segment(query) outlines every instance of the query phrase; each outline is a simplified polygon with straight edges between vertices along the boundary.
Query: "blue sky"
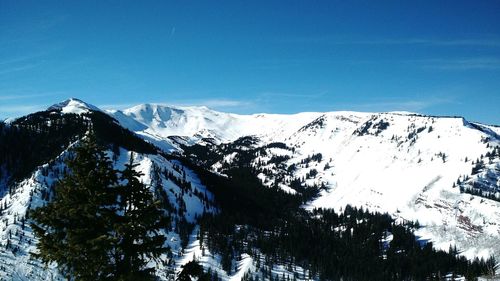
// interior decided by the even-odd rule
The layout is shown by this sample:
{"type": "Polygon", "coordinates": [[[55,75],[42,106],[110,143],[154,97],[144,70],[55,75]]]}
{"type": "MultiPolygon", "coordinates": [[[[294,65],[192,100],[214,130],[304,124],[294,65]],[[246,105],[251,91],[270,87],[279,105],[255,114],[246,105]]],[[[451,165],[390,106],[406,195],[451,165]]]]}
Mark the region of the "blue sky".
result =
{"type": "Polygon", "coordinates": [[[152,102],[179,105],[204,105],[218,110],[241,113],[352,110],[363,111],[410,111],[439,115],[460,115],[475,121],[500,125],[500,1],[269,1],[29,1],[1,0],[0,5],[0,118],[17,116],[40,109],[70,97],[76,97],[103,108],[122,108],[141,103],[152,102]]]}

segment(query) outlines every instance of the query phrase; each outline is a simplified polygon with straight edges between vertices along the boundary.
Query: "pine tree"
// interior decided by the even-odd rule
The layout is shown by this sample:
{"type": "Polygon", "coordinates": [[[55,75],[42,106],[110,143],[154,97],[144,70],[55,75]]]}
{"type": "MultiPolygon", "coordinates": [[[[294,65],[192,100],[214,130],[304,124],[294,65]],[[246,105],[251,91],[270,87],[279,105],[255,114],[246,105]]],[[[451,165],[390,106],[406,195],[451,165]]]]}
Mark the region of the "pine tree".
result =
{"type": "Polygon", "coordinates": [[[63,178],[55,184],[55,192],[53,200],[31,212],[33,230],[39,239],[38,252],[33,255],[46,263],[56,262],[60,270],[68,279],[81,281],[120,280],[154,280],[154,268],[148,268],[147,264],[151,259],[155,259],[167,251],[163,246],[165,239],[159,232],[164,217],[159,205],[148,188],[138,180],[142,174],[134,170],[139,164],[134,164],[131,156],[130,161],[121,172],[114,170],[111,161],[103,150],[96,143],[95,137],[87,136],[73,152],[73,156],[66,161],[69,171],[63,178]]]}
{"type": "Polygon", "coordinates": [[[110,226],[110,220],[115,212],[113,207],[114,199],[112,190],[117,182],[117,177],[107,156],[98,146],[93,136],[88,136],[82,140],[82,144],[74,149],[74,155],[68,159],[66,163],[71,172],[55,184],[55,192],[53,200],[46,205],[32,211],[30,215],[33,220],[32,227],[39,240],[37,247],[39,251],[33,255],[46,263],[56,262],[61,272],[67,277],[71,277],[77,280],[107,280],[110,274],[110,266],[109,254],[112,249],[112,230],[110,226]]]}
{"type": "Polygon", "coordinates": [[[161,254],[167,252],[164,247],[165,237],[158,232],[162,224],[163,213],[159,207],[160,202],[154,200],[152,192],[139,179],[143,174],[134,169],[139,165],[133,162],[133,155],[131,155],[129,162],[121,173],[120,179],[124,183],[118,187],[119,203],[119,210],[116,221],[115,228],[117,237],[115,251],[116,269],[115,280],[149,280],[154,279],[154,268],[145,267],[150,259],[157,259],[161,254]]]}

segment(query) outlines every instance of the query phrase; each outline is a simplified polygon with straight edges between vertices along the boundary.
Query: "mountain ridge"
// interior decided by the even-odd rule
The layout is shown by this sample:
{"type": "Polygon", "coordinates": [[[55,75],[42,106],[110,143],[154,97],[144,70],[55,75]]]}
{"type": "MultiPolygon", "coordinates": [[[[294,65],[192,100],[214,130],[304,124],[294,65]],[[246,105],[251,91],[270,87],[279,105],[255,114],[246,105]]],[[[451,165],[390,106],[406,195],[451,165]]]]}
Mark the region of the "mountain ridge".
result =
{"type": "MultiPolygon", "coordinates": [[[[214,207],[203,198],[213,198],[194,173],[176,159],[189,159],[205,170],[228,178],[232,168],[247,167],[254,173],[257,181],[270,189],[305,196],[302,209],[310,211],[316,208],[333,209],[340,213],[348,206],[389,214],[398,221],[418,221],[421,227],[415,231],[420,240],[432,241],[435,248],[446,250],[453,246],[470,259],[477,257],[500,256],[500,144],[497,127],[468,121],[462,117],[437,117],[411,113],[364,113],[344,111],[330,112],[311,112],[287,115],[281,114],[264,114],[242,115],[214,111],[204,107],[174,107],[146,104],[123,110],[102,110],[77,99],[70,99],[50,107],[45,111],[25,116],[11,122],[9,126],[25,127],[29,130],[57,132],[57,128],[69,122],[74,125],[92,126],[109,135],[106,140],[112,144],[109,153],[116,156],[117,165],[123,162],[125,155],[141,148],[142,152],[137,158],[146,173],[145,181],[173,187],[165,193],[190,223],[206,208],[214,207]],[[188,187],[182,179],[184,173],[197,191],[184,191],[188,187]],[[138,137],[147,142],[138,146],[133,136],[138,137]],[[121,133],[117,139],[110,135],[111,131],[121,133]]],[[[0,206],[8,206],[2,214],[8,220],[1,240],[19,229],[15,217],[24,213],[30,192],[35,192],[35,198],[45,198],[51,178],[47,178],[47,163],[36,163],[33,175],[13,185],[14,194],[0,198],[0,206]]],[[[180,249],[179,234],[169,232],[172,247],[180,249]]],[[[35,275],[44,272],[35,266],[15,270],[27,270],[35,275]]],[[[252,258],[247,256],[241,268],[252,269],[252,258]]],[[[190,256],[200,255],[202,249],[194,244],[188,244],[193,246],[190,256]]],[[[9,255],[4,261],[14,265],[17,257],[9,255]]],[[[187,256],[180,255],[181,259],[179,266],[189,261],[187,256]]],[[[19,249],[29,249],[19,237],[19,249]]],[[[192,234],[189,243],[197,243],[196,234],[192,234]]],[[[80,136],[74,135],[67,140],[76,141],[80,136]]],[[[75,132],[82,132],[86,128],[76,128],[75,132]]],[[[233,278],[224,274],[225,281],[233,278]]],[[[238,271],[237,276],[242,276],[244,272],[238,271]]],[[[65,148],[64,139],[59,143],[65,148]]],[[[215,262],[207,258],[206,263],[215,262]]],[[[62,170],[57,164],[55,170],[62,170]]]]}
{"type": "Polygon", "coordinates": [[[463,119],[465,123],[477,124],[486,127],[493,127],[500,128],[500,124],[489,124],[467,120],[465,117],[457,115],[438,115],[426,114],[415,112],[400,111],[376,112],[352,111],[339,110],[335,111],[326,111],[322,112],[318,111],[306,111],[302,112],[285,114],[267,113],[240,114],[213,110],[206,106],[180,106],[161,103],[145,103],[139,104],[123,109],[112,109],[102,110],[97,106],[85,102],[77,98],[70,98],[48,107],[47,110],[61,110],[65,113],[82,113],[80,112],[72,112],[72,109],[76,108],[76,111],[82,110],[91,110],[105,112],[114,117],[116,113],[123,115],[140,115],[136,112],[147,111],[151,116],[158,111],[168,111],[180,113],[184,113],[188,111],[199,111],[217,116],[223,115],[237,117],[249,117],[260,118],[268,116],[285,117],[292,117],[300,115],[311,115],[318,116],[324,114],[349,115],[376,115],[381,114],[405,116],[411,116],[439,118],[459,118],[463,119]]]}

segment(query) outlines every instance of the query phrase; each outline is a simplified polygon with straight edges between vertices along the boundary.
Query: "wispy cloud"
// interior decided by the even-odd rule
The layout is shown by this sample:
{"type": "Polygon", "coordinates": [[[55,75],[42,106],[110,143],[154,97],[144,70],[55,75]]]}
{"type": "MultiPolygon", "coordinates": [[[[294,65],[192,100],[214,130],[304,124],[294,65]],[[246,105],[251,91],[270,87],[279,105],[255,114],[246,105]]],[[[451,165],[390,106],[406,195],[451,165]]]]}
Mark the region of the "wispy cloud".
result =
{"type": "Polygon", "coordinates": [[[9,74],[18,72],[28,70],[35,68],[39,66],[44,62],[44,58],[54,52],[60,49],[59,47],[50,47],[52,48],[47,48],[43,51],[28,52],[23,55],[14,57],[10,57],[6,59],[0,60],[0,74],[5,76],[9,74]]]}
{"type": "Polygon", "coordinates": [[[287,69],[291,68],[302,67],[306,65],[314,65],[323,64],[327,63],[330,64],[335,61],[328,59],[328,60],[317,58],[283,58],[279,59],[275,58],[273,59],[264,59],[256,60],[252,61],[249,67],[252,69],[269,71],[270,70],[276,70],[287,69]]]}
{"type": "Polygon", "coordinates": [[[416,45],[439,46],[473,46],[492,47],[496,47],[500,46],[500,38],[490,39],[437,39],[415,38],[389,39],[358,41],[352,41],[351,44],[379,45],[416,45]]]}
{"type": "Polygon", "coordinates": [[[70,16],[66,14],[45,14],[43,15],[34,15],[29,22],[22,22],[22,24],[12,25],[8,25],[0,26],[0,31],[2,31],[5,35],[19,38],[21,34],[26,37],[28,36],[37,35],[53,29],[59,26],[65,22],[70,16]]]}
{"type": "Polygon", "coordinates": [[[341,39],[330,36],[316,36],[314,37],[298,37],[285,39],[286,42],[293,43],[321,43],[335,45],[411,45],[434,46],[465,46],[488,47],[500,47],[500,38],[389,38],[367,39],[341,39]]]}
{"type": "Polygon", "coordinates": [[[20,94],[8,95],[4,95],[0,94],[0,101],[7,101],[20,100],[33,98],[42,97],[54,96],[60,94],[62,94],[62,92],[45,92],[47,93],[28,94],[20,94]]]}
{"type": "Polygon", "coordinates": [[[253,106],[255,102],[244,100],[231,99],[221,98],[214,98],[210,99],[197,99],[175,100],[169,104],[176,106],[204,106],[215,109],[225,109],[243,107],[253,106]]]}
{"type": "Polygon", "coordinates": [[[500,69],[500,59],[498,58],[478,57],[480,58],[459,58],[433,59],[429,59],[410,61],[410,63],[418,63],[421,67],[429,69],[444,70],[455,70],[459,71],[472,70],[496,70],[500,69]]]}
{"type": "Polygon", "coordinates": [[[409,101],[378,102],[366,103],[357,105],[357,107],[368,109],[376,109],[376,111],[419,111],[424,109],[430,106],[436,104],[428,101],[408,100],[409,101]]]}
{"type": "Polygon", "coordinates": [[[35,92],[30,89],[19,89],[15,90],[10,90],[8,94],[0,94],[0,120],[4,118],[16,117],[21,116],[45,109],[52,103],[45,101],[47,100],[42,98],[49,97],[66,94],[63,92],[54,91],[52,92],[35,92]]]}
{"type": "Polygon", "coordinates": [[[200,104],[209,107],[217,107],[219,108],[232,107],[247,106],[252,104],[252,102],[240,100],[220,99],[207,99],[209,100],[204,100],[197,102],[200,104]]]}
{"type": "Polygon", "coordinates": [[[386,65],[401,66],[413,68],[417,68],[430,70],[453,71],[485,70],[500,70],[500,57],[444,57],[442,58],[425,58],[419,59],[397,60],[363,60],[351,61],[350,63],[354,65],[375,65],[379,64],[386,65]]]}
{"type": "MultiPolygon", "coordinates": [[[[151,103],[164,105],[167,106],[177,106],[181,107],[196,106],[205,106],[214,109],[226,109],[242,107],[247,107],[254,106],[254,102],[251,101],[241,100],[226,99],[220,98],[222,99],[180,99],[169,101],[168,103],[160,101],[161,102],[151,102],[151,103]]],[[[132,107],[141,103],[145,103],[145,101],[134,103],[126,103],[108,104],[104,104],[98,105],[99,108],[111,110],[112,109],[124,109],[132,107]]]]}
{"type": "Polygon", "coordinates": [[[27,70],[32,69],[38,66],[38,64],[36,63],[27,63],[27,64],[4,67],[0,68],[0,75],[7,75],[13,73],[27,70]]]}
{"type": "Polygon", "coordinates": [[[0,120],[4,118],[13,118],[29,114],[35,112],[43,110],[47,108],[47,105],[37,104],[35,105],[0,105],[0,120]]]}
{"type": "Polygon", "coordinates": [[[354,110],[367,111],[385,112],[392,111],[401,111],[420,112],[431,107],[440,105],[456,103],[455,99],[451,98],[425,98],[427,99],[386,100],[369,102],[352,104],[340,104],[339,107],[349,108],[354,110]]]}
{"type": "Polygon", "coordinates": [[[303,99],[301,98],[314,99],[321,98],[328,94],[328,92],[326,91],[307,93],[296,93],[280,92],[268,91],[270,92],[265,91],[267,92],[262,92],[257,95],[260,97],[264,97],[273,98],[277,97],[303,99]]]}
{"type": "Polygon", "coordinates": [[[107,103],[109,104],[101,104],[95,105],[99,108],[105,110],[120,110],[132,107],[139,104],[140,103],[119,103],[111,104],[107,103]]]}
{"type": "Polygon", "coordinates": [[[24,62],[32,59],[38,57],[38,55],[25,55],[27,56],[22,56],[14,58],[10,58],[6,60],[0,61],[0,67],[5,65],[16,64],[14,63],[24,62]]]}

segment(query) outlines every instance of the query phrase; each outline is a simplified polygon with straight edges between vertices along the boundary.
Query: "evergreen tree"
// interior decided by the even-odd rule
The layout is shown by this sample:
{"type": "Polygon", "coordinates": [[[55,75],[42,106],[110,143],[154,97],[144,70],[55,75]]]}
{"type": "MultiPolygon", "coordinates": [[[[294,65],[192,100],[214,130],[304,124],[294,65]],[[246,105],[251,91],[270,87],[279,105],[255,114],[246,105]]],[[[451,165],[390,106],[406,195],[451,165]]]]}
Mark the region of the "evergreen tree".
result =
{"type": "Polygon", "coordinates": [[[32,254],[46,263],[56,262],[60,270],[68,279],[85,281],[116,280],[154,280],[154,268],[147,268],[148,260],[158,258],[167,249],[163,248],[165,238],[158,232],[162,223],[163,214],[159,206],[159,202],[155,201],[151,192],[139,179],[142,174],[134,170],[137,166],[130,157],[130,161],[121,172],[114,170],[111,162],[102,148],[98,147],[94,136],[87,136],[73,152],[73,156],[66,161],[69,171],[63,178],[55,184],[55,192],[52,200],[44,206],[35,209],[30,214],[33,221],[32,226],[35,234],[39,239],[38,252],[32,254]]]}
{"type": "Polygon", "coordinates": [[[53,200],[46,205],[32,211],[30,215],[33,220],[32,227],[35,234],[39,239],[38,246],[38,253],[33,254],[45,263],[56,262],[61,272],[69,278],[70,276],[76,280],[108,280],[110,276],[110,266],[109,254],[112,249],[112,230],[110,226],[110,220],[115,212],[113,205],[114,199],[112,190],[118,180],[110,161],[102,150],[97,145],[93,136],[88,136],[83,140],[81,145],[74,149],[74,155],[68,159],[66,163],[71,172],[55,184],[55,192],[53,200]]]}
{"type": "Polygon", "coordinates": [[[149,280],[154,278],[154,268],[145,267],[149,260],[158,258],[161,254],[167,252],[164,247],[165,237],[158,232],[162,223],[163,213],[159,207],[160,202],[154,200],[153,195],[144,183],[139,181],[139,177],[144,174],[135,170],[138,164],[133,163],[133,155],[131,155],[129,162],[121,173],[120,179],[124,182],[117,189],[119,197],[119,210],[114,228],[117,232],[115,252],[116,270],[115,280],[149,280]]]}

